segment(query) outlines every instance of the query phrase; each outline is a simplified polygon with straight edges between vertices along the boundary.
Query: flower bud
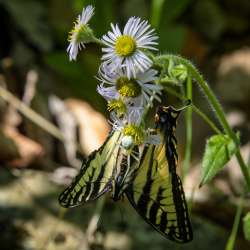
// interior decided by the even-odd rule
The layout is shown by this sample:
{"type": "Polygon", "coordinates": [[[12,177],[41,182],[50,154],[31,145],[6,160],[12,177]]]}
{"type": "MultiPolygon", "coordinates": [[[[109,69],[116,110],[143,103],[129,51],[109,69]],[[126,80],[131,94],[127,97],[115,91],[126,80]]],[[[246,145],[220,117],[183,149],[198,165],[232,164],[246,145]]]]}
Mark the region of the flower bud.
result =
{"type": "Polygon", "coordinates": [[[124,136],[122,139],[121,144],[123,148],[127,150],[131,149],[134,145],[134,141],[132,136],[124,136]]]}

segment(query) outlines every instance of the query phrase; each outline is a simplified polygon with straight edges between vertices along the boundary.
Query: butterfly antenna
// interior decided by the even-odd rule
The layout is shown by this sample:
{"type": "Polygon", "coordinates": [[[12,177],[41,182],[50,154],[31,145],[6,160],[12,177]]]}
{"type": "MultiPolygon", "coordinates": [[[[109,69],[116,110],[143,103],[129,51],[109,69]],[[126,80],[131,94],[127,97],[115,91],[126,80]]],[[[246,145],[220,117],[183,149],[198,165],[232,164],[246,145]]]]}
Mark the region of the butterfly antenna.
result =
{"type": "Polygon", "coordinates": [[[182,111],[187,108],[192,104],[192,101],[190,99],[186,99],[188,100],[185,100],[184,105],[180,108],[176,109],[172,107],[175,111],[179,112],[182,111]]]}

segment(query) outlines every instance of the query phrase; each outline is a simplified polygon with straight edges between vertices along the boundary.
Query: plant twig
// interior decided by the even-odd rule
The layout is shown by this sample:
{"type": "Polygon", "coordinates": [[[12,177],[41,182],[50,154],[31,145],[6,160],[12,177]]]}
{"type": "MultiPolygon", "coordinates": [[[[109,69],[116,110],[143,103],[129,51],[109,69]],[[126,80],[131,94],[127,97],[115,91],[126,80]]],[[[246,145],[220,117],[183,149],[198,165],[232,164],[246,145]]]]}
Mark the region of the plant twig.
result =
{"type": "Polygon", "coordinates": [[[94,235],[98,227],[98,223],[100,219],[102,212],[103,208],[104,209],[106,198],[105,200],[105,196],[98,198],[94,213],[88,225],[88,227],[86,231],[86,235],[88,243],[93,243],[94,241],[94,235]]]}
{"type": "Polygon", "coordinates": [[[38,126],[42,128],[50,134],[61,141],[64,142],[64,137],[63,135],[57,127],[52,124],[40,115],[34,111],[16,97],[7,90],[1,86],[0,87],[0,97],[4,100],[9,103],[18,110],[30,120],[38,126]]]}

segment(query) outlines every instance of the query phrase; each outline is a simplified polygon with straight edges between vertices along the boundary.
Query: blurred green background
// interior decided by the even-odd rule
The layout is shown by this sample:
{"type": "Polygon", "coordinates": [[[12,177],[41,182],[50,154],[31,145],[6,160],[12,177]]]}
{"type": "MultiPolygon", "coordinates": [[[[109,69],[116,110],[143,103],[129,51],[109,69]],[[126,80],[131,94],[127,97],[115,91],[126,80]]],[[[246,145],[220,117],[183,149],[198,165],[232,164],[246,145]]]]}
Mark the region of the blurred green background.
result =
{"type": "MultiPolygon", "coordinates": [[[[8,90],[20,99],[24,96],[27,73],[31,70],[35,70],[39,76],[36,88],[36,94],[30,107],[52,122],[56,123],[48,108],[48,99],[51,94],[56,95],[63,99],[72,98],[86,101],[96,110],[108,117],[103,98],[96,93],[97,81],[95,77],[100,63],[101,50],[96,44],[90,44],[79,54],[77,62],[70,62],[66,52],[68,34],[77,15],[82,12],[82,7],[91,4],[95,6],[95,15],[89,23],[99,38],[109,30],[111,22],[122,24],[131,16],[139,16],[149,20],[159,35],[159,54],[172,53],[179,54],[192,60],[208,80],[227,111],[230,124],[242,133],[242,149],[247,158],[249,154],[250,116],[249,106],[250,102],[250,0],[102,0],[97,1],[72,0],[68,1],[56,0],[0,0],[0,19],[1,27],[0,50],[0,76],[5,80],[8,90]]],[[[229,172],[224,171],[207,189],[203,189],[192,202],[193,211],[192,218],[194,229],[194,242],[183,246],[170,243],[145,224],[124,200],[120,205],[109,202],[103,212],[99,230],[94,239],[94,243],[87,245],[84,233],[95,208],[95,203],[68,211],[63,219],[60,215],[57,197],[62,188],[52,180],[51,174],[59,167],[71,164],[63,158],[59,142],[49,136],[35,125],[31,125],[28,119],[24,118],[16,128],[19,133],[41,144],[45,150],[46,157],[42,160],[22,164],[22,168],[13,166],[14,153],[0,156],[0,234],[1,250],[30,249],[160,249],[224,249],[228,237],[232,226],[242,180],[240,173],[233,172],[236,163],[232,162],[229,172]]],[[[194,129],[199,128],[194,135],[192,166],[193,170],[187,179],[188,197],[192,196],[191,182],[198,182],[200,162],[206,139],[212,132],[194,115],[194,129]]],[[[184,123],[180,122],[178,132],[180,159],[184,150],[185,136],[184,123]]],[[[198,89],[194,89],[194,101],[207,112],[211,113],[198,89]]],[[[250,249],[250,245],[244,238],[240,228],[235,249],[250,249]]],[[[0,101],[1,123],[8,107],[0,101]]],[[[0,138],[7,139],[2,125],[0,138]]],[[[243,211],[249,210],[250,206],[246,202],[243,211]]],[[[171,103],[176,100],[170,96],[166,99],[171,103]]],[[[0,144],[1,153],[7,147],[0,144]]]]}

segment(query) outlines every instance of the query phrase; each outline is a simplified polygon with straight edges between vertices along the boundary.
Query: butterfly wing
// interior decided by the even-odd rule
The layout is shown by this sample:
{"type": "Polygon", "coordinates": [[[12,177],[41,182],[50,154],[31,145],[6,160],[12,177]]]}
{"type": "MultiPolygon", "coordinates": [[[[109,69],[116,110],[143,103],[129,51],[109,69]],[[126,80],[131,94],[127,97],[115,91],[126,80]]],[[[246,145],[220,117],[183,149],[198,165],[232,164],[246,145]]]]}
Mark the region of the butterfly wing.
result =
{"type": "Polygon", "coordinates": [[[181,181],[178,175],[174,172],[169,171],[168,161],[166,157],[166,144],[161,144],[157,146],[151,145],[145,148],[141,160],[137,173],[134,176],[130,185],[125,192],[131,204],[143,218],[147,222],[166,237],[171,240],[182,243],[187,242],[192,240],[192,229],[188,214],[188,210],[181,181]]]}
{"type": "Polygon", "coordinates": [[[59,203],[64,207],[72,207],[80,205],[82,203],[94,200],[100,196],[104,193],[110,190],[112,184],[111,183],[115,167],[116,166],[117,156],[119,149],[121,134],[119,131],[115,131],[109,136],[103,145],[99,150],[93,152],[82,166],[79,173],[75,178],[71,185],[62,192],[59,197],[59,203]]]}

